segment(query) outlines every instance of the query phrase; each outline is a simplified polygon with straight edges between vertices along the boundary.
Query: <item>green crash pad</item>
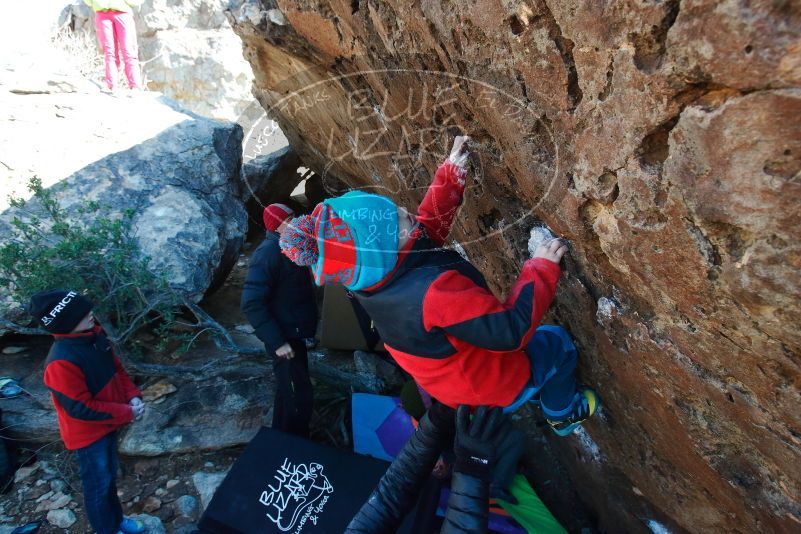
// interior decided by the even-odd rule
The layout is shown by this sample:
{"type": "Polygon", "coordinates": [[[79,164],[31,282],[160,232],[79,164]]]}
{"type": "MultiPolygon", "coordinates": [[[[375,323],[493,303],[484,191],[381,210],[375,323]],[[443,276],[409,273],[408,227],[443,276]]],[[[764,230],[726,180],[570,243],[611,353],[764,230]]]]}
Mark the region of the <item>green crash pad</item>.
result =
{"type": "Polygon", "coordinates": [[[566,534],[567,532],[553,516],[540,499],[522,474],[516,474],[509,488],[510,493],[519,501],[517,505],[497,499],[499,505],[530,534],[566,534]]]}

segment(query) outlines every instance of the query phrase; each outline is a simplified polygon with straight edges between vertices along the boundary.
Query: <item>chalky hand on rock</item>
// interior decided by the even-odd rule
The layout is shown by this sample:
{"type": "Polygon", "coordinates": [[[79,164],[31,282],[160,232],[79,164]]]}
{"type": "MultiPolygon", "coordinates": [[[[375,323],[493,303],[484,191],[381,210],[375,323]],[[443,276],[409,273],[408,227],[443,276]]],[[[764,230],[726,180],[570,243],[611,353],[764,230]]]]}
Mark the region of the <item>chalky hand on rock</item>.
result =
{"type": "Polygon", "coordinates": [[[528,247],[532,259],[539,258],[543,258],[558,264],[568,249],[568,243],[566,239],[557,238],[546,226],[535,226],[531,231],[528,247]]]}
{"type": "Polygon", "coordinates": [[[470,136],[456,136],[448,160],[451,163],[458,168],[457,176],[461,185],[464,185],[465,177],[467,173],[467,161],[470,153],[468,141],[470,141],[470,136]]]}

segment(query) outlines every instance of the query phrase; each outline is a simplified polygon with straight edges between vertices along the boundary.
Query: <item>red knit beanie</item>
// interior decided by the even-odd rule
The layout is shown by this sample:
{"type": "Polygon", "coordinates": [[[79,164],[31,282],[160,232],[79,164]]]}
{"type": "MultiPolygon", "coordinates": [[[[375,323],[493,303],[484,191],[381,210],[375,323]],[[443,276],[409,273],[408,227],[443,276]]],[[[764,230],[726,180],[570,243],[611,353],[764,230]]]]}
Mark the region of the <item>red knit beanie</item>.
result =
{"type": "Polygon", "coordinates": [[[263,214],[263,221],[266,230],[275,232],[281,224],[283,222],[289,217],[293,216],[294,214],[293,210],[289,207],[283,204],[275,203],[265,207],[263,214]]]}

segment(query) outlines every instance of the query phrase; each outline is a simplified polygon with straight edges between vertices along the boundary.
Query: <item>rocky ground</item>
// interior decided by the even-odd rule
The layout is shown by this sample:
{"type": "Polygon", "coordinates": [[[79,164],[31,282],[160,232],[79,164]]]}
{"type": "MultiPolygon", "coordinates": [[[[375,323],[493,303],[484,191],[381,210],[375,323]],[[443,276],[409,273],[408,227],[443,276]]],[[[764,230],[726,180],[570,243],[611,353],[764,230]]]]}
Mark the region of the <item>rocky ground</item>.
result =
{"type": "MultiPolygon", "coordinates": [[[[170,456],[161,458],[139,458],[120,456],[120,472],[117,479],[118,491],[125,514],[144,520],[148,526],[148,532],[155,534],[168,532],[181,533],[192,532],[201,513],[219,483],[240,452],[240,447],[222,451],[170,456]]],[[[81,486],[77,461],[73,455],[56,445],[36,451],[26,448],[20,450],[21,461],[30,458],[33,463],[18,470],[14,482],[0,503],[0,532],[6,534],[16,527],[35,521],[43,521],[40,533],[76,533],[91,532],[83,508],[81,486]]]]}

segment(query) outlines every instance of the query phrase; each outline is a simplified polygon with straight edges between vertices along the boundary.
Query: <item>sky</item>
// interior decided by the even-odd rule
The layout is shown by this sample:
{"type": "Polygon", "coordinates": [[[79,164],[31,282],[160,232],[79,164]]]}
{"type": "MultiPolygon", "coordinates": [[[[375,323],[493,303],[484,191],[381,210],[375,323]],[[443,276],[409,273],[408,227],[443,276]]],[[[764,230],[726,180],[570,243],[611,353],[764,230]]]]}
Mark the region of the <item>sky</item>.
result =
{"type": "Polygon", "coordinates": [[[37,0],[33,3],[28,0],[0,0],[0,54],[7,54],[41,47],[47,45],[47,40],[55,27],[60,13],[63,8],[73,2],[69,0],[37,0]]]}

